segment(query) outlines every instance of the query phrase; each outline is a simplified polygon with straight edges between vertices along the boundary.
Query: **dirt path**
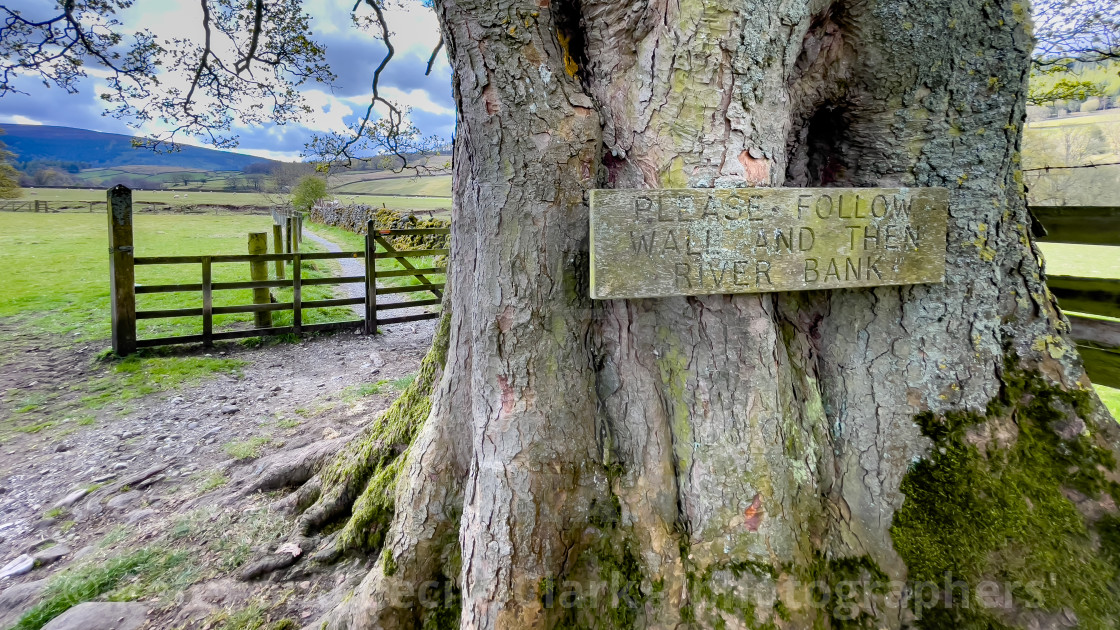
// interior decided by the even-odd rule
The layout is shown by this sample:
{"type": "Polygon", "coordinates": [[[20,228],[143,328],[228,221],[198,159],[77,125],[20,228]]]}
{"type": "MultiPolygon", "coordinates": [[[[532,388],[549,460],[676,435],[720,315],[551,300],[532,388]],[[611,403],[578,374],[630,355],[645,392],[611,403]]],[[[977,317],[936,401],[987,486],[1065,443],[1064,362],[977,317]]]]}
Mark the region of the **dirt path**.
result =
{"type": "Polygon", "coordinates": [[[360,562],[292,572],[284,587],[300,592],[300,597],[277,596],[277,584],[231,582],[230,576],[255,553],[267,552],[290,524],[269,508],[272,497],[238,492],[237,479],[253,477],[261,457],[353,434],[389,405],[417,367],[431,340],[433,321],[395,326],[377,336],[342,334],[254,347],[230,343],[210,350],[183,348],[171,356],[219,358],[245,362],[238,370],[197,384],[90,409],[87,398],[101,380],[112,377],[113,364],[94,359],[105,342],[66,347],[66,340],[23,334],[17,323],[0,319],[0,340],[9,342],[0,356],[0,384],[5,393],[0,409],[5,430],[0,436],[0,572],[25,558],[46,554],[37,567],[0,580],[0,628],[6,628],[40,596],[47,578],[72,565],[101,562],[144,545],[180,554],[196,573],[184,574],[178,587],[156,585],[136,596],[149,607],[149,628],[165,628],[206,619],[241,606],[281,606],[273,612],[301,619],[318,614],[353,576],[361,577],[360,562]],[[196,589],[221,591],[223,597],[210,601],[196,589]],[[25,591],[34,597],[13,600],[25,591]]]}
{"type": "MultiPolygon", "coordinates": [[[[357,259],[344,258],[335,261],[341,265],[342,275],[347,276],[365,276],[364,262],[357,259]]],[[[338,252],[343,251],[340,245],[304,228],[304,237],[308,238],[323,247],[329,252],[338,252]]],[[[350,283],[337,286],[348,294],[349,298],[365,298],[365,285],[361,283],[350,283]]],[[[360,305],[353,305],[351,309],[360,317],[364,317],[364,307],[360,305]]]]}
{"type": "MultiPolygon", "coordinates": [[[[379,305],[400,303],[405,301],[427,299],[433,296],[429,293],[421,295],[413,294],[397,294],[379,295],[377,300],[379,305]]],[[[337,261],[341,266],[343,275],[365,275],[364,263],[356,259],[345,258],[337,261]]],[[[304,235],[331,252],[343,251],[339,245],[304,228],[304,235]]],[[[428,312],[421,307],[386,310],[381,318],[416,315],[428,312]]],[[[365,298],[365,285],[360,283],[338,285],[350,297],[365,298]]],[[[359,304],[352,307],[359,316],[364,317],[364,308],[359,304]]]]}

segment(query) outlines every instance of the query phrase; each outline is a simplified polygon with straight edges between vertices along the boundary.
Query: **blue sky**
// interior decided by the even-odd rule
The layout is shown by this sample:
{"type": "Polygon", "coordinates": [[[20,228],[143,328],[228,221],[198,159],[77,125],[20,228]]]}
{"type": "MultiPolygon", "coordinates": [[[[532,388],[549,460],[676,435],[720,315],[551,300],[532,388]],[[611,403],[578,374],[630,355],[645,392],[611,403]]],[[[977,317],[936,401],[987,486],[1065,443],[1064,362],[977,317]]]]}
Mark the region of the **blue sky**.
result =
{"type": "MultiPolygon", "coordinates": [[[[313,19],[311,27],[316,40],[326,46],[328,63],[337,78],[332,86],[309,85],[303,90],[306,100],[316,111],[304,124],[234,128],[240,137],[239,152],[279,159],[296,159],[311,133],[345,129],[345,124],[356,121],[366,108],[373,69],[384,54],[384,46],[367,33],[352,28],[350,17],[353,0],[330,0],[304,3],[313,19]]],[[[430,76],[423,76],[428,58],[440,35],[434,14],[419,3],[405,0],[404,7],[388,12],[396,56],[381,77],[382,94],[397,103],[412,107],[412,120],[424,134],[450,138],[454,129],[454,107],[450,85],[450,69],[442,52],[430,76]]],[[[139,132],[121,121],[106,116],[96,88],[104,82],[92,72],[79,86],[79,94],[69,95],[59,89],[45,86],[35,76],[21,79],[18,86],[29,94],[13,94],[0,98],[0,123],[59,125],[133,135],[158,129],[144,126],[139,132]]],[[[201,14],[197,0],[141,0],[121,16],[127,24],[150,29],[162,38],[190,35],[200,22],[201,14]]],[[[26,18],[58,14],[45,0],[22,0],[5,2],[8,7],[22,9],[26,18]]]]}

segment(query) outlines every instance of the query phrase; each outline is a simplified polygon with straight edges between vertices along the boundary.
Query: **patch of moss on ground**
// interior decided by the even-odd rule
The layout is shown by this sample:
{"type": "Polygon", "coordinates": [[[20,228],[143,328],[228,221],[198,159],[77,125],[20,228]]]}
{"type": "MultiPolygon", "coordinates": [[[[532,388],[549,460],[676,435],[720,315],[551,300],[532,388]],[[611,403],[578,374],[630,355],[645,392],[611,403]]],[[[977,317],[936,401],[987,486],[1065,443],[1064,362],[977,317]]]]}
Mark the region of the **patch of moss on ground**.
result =
{"type": "Polygon", "coordinates": [[[1009,589],[1017,608],[1039,608],[1049,611],[1073,610],[1081,628],[1113,628],[1120,615],[1120,592],[1117,587],[1120,534],[1115,517],[1108,517],[1090,527],[1062,489],[1072,489],[1093,498],[1116,493],[1115,484],[1106,480],[1104,471],[1115,469],[1114,457],[1083,434],[1064,440],[1055,431],[1073,416],[1089,418],[1089,392],[1063,390],[1044,382],[1039,375],[1018,370],[1013,361],[1008,364],[1000,397],[989,405],[985,414],[954,412],[939,417],[926,412],[916,418],[924,434],[935,442],[929,457],[914,464],[900,485],[906,501],[896,514],[891,530],[894,546],[908,566],[912,583],[932,583],[940,588],[948,579],[968,583],[969,597],[960,596],[921,612],[918,628],[1001,628],[1006,617],[998,609],[985,607],[977,595],[977,586],[986,581],[998,583],[1003,594],[1009,589]],[[969,429],[988,422],[1012,422],[1019,433],[1010,446],[989,445],[983,452],[965,437],[969,429]],[[1098,534],[1102,545],[1095,544],[1092,529],[1098,534]]]}

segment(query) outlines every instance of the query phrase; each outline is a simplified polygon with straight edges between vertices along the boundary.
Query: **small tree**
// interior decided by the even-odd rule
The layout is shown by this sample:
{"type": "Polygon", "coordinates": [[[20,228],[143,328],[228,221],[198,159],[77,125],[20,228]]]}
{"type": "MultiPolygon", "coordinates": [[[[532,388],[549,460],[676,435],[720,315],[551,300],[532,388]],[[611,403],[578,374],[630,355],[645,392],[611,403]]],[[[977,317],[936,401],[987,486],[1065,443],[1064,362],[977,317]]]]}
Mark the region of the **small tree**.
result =
{"type": "Polygon", "coordinates": [[[7,150],[4,143],[0,141],[0,198],[9,199],[18,198],[23,194],[19,184],[20,173],[9,163],[15,155],[7,150]]]}
{"type": "Polygon", "coordinates": [[[316,202],[327,197],[327,185],[325,179],[313,175],[309,175],[300,179],[292,191],[291,200],[292,205],[298,210],[305,211],[309,211],[316,202]]]}

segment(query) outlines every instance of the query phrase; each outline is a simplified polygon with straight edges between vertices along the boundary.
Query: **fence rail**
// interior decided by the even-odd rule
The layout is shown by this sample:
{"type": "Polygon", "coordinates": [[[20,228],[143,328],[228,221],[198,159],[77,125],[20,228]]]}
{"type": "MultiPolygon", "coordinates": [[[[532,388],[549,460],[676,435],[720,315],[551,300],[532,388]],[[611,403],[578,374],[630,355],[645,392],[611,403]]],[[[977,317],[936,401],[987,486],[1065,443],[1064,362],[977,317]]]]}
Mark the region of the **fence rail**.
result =
{"type": "Polygon", "coordinates": [[[250,254],[167,256],[134,256],[131,190],[119,185],[108,192],[112,329],[113,351],[124,357],[139,348],[174,344],[199,343],[209,346],[216,341],[282,334],[361,329],[367,334],[375,334],[377,326],[436,318],[438,313],[425,313],[378,319],[378,312],[441,304],[443,283],[429,281],[426,275],[446,274],[446,267],[415,268],[407,258],[421,256],[447,256],[448,249],[396,250],[385,238],[404,234],[450,234],[448,229],[374,231],[372,221],[368,223],[364,250],[356,251],[301,253],[302,216],[294,212],[273,212],[275,253],[267,253],[267,233],[249,234],[250,254]],[[136,285],[134,268],[139,265],[200,265],[200,283],[136,285]],[[202,317],[202,334],[137,339],[137,321],[178,317],[202,317]],[[360,259],[365,261],[363,274],[322,278],[302,278],[302,262],[306,260],[360,259]],[[179,292],[202,293],[202,307],[141,310],[136,309],[136,295],[179,292]],[[303,311],[309,309],[364,305],[363,318],[322,324],[303,324],[303,311]],[[306,286],[357,284],[365,284],[365,296],[312,300],[304,300],[302,290],[306,286]],[[213,264],[246,264],[250,266],[252,281],[213,282],[213,264]],[[255,327],[244,330],[214,331],[214,315],[255,313],[255,327]],[[254,304],[213,306],[213,293],[226,290],[254,290],[254,304]],[[434,294],[436,298],[377,304],[377,295],[397,295],[417,292],[434,294]],[[377,287],[379,278],[415,276],[419,284],[409,286],[377,287]],[[291,301],[273,303],[270,288],[289,288],[293,290],[291,301]],[[283,311],[292,312],[292,325],[272,326],[271,313],[283,311]],[[394,259],[405,269],[377,271],[376,261],[394,259]],[[276,279],[268,279],[267,266],[276,262],[276,279]],[[291,279],[284,279],[283,271],[291,263],[291,279]],[[378,253],[379,243],[386,251],[378,253]]]}
{"type": "MultiPolygon", "coordinates": [[[[1071,332],[1090,378],[1094,383],[1120,388],[1120,322],[1092,317],[1120,318],[1120,279],[1095,278],[1053,274],[1047,274],[1047,284],[1071,323],[1071,332]]],[[[1041,241],[1086,245],[1120,246],[1120,207],[1032,206],[1031,211],[1047,233],[1039,237],[1041,241]]]]}

